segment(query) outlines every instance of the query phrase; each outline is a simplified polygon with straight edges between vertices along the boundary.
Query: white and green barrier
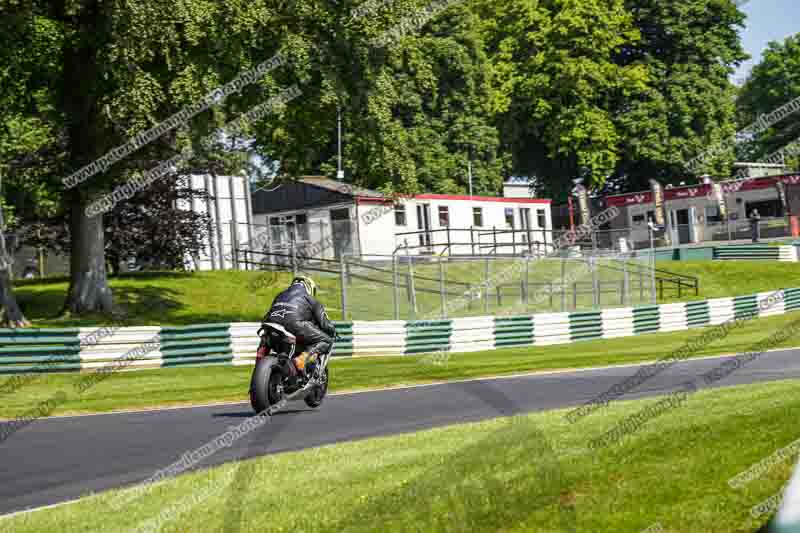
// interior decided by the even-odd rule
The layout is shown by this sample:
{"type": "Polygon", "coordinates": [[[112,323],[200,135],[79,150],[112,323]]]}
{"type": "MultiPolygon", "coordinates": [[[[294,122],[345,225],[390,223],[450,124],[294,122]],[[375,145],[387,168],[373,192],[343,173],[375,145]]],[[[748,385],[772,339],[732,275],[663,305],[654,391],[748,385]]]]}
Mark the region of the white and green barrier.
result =
{"type": "MultiPolygon", "coordinates": [[[[728,320],[778,315],[800,309],[800,288],[729,298],[589,311],[553,313],[517,316],[497,316],[408,321],[360,321],[335,323],[342,339],[337,343],[335,356],[396,356],[443,352],[459,353],[517,346],[543,346],[606,338],[617,338],[655,332],[683,331],[690,328],[721,324],[728,320]]],[[[125,361],[123,369],[221,365],[252,365],[259,341],[257,334],[260,324],[256,322],[209,324],[179,327],[70,328],[52,329],[0,329],[0,374],[90,370],[106,366],[113,362],[125,361]]]]}
{"type": "Polygon", "coordinates": [[[798,262],[798,247],[794,245],[786,245],[774,246],[767,244],[743,244],[741,245],[727,245],[714,247],[713,252],[713,258],[716,260],[767,260],[791,262],[798,262]]]}

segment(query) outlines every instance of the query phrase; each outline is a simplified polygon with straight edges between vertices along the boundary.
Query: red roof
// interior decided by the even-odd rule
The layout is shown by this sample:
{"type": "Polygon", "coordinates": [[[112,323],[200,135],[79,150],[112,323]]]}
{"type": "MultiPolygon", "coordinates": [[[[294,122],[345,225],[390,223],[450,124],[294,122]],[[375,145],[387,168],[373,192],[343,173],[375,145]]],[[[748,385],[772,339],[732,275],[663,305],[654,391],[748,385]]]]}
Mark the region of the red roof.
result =
{"type": "MultiPolygon", "coordinates": [[[[763,189],[773,187],[776,182],[780,180],[787,184],[800,184],[800,175],[794,174],[790,175],[763,177],[748,179],[731,180],[720,182],[724,193],[763,189]]],[[[664,189],[664,195],[665,201],[687,198],[701,197],[711,194],[711,186],[707,184],[691,185],[664,189]]],[[[653,202],[652,192],[648,191],[616,195],[609,195],[606,200],[608,206],[619,206],[634,205],[653,202]]]]}
{"type": "Polygon", "coordinates": [[[499,197],[476,196],[460,195],[434,194],[418,194],[412,198],[414,199],[431,200],[447,200],[470,201],[498,202],[507,203],[520,203],[543,204],[548,204],[553,201],[549,199],[521,198],[499,197]]]}
{"type": "MultiPolygon", "coordinates": [[[[455,195],[426,193],[413,196],[398,195],[397,200],[403,200],[407,199],[416,200],[439,200],[476,201],[510,203],[535,204],[549,204],[553,201],[549,199],[517,198],[498,197],[455,195]]],[[[370,204],[368,203],[389,203],[394,202],[394,198],[387,196],[380,198],[361,196],[357,196],[358,203],[370,204]]]]}

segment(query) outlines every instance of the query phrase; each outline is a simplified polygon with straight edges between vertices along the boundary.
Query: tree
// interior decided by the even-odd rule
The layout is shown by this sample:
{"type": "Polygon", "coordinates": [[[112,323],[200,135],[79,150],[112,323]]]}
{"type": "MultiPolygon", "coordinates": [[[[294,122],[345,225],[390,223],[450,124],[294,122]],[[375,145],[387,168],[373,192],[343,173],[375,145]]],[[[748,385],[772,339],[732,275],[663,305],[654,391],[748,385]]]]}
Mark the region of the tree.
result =
{"type": "MultiPolygon", "coordinates": [[[[781,114],[783,118],[748,142],[742,145],[740,156],[745,160],[756,161],[779,150],[800,138],[800,69],[800,33],[787,38],[782,42],[770,42],[763,54],[761,62],[754,67],[740,92],[737,102],[738,121],[740,128],[745,128],[757,121],[761,115],[768,115],[790,103],[788,108],[781,114]]],[[[790,158],[787,162],[797,168],[798,160],[790,158]]]]}
{"type": "Polygon", "coordinates": [[[546,195],[562,198],[572,187],[574,178],[584,177],[586,186],[600,186],[619,164],[622,135],[615,121],[618,103],[632,100],[645,92],[647,79],[646,67],[638,63],[618,64],[617,55],[624,47],[635,46],[641,38],[632,18],[621,0],[575,2],[555,0],[517,2],[513,0],[485,3],[485,29],[493,64],[492,74],[500,87],[493,99],[494,109],[498,112],[505,140],[513,154],[514,174],[539,177],[546,195]]]}
{"type": "Polygon", "coordinates": [[[488,60],[476,16],[466,2],[422,18],[413,18],[431,3],[426,0],[400,0],[389,3],[373,3],[367,14],[337,2],[318,2],[312,15],[307,13],[293,24],[293,46],[304,59],[293,64],[303,89],[302,101],[276,120],[264,123],[255,131],[257,150],[266,159],[278,161],[281,175],[319,174],[335,175],[337,152],[337,108],[342,108],[344,165],[348,178],[382,191],[458,193],[467,191],[467,162],[472,161],[475,193],[497,193],[508,170],[508,157],[501,151],[499,132],[487,102],[491,95],[488,60]],[[405,35],[390,36],[390,29],[404,27],[405,35]],[[376,41],[387,35],[395,40],[384,46],[376,41]]]}
{"type": "MultiPolygon", "coordinates": [[[[44,187],[60,201],[59,210],[68,215],[70,242],[70,285],[64,310],[75,313],[97,310],[111,311],[112,299],[107,283],[103,218],[87,216],[86,208],[95,198],[187,146],[232,114],[263,99],[274,85],[273,72],[241,90],[241,94],[218,104],[213,111],[199,114],[185,127],[178,127],[119,162],[75,185],[61,181],[190,103],[201,101],[206,93],[233,78],[236,73],[268,59],[278,50],[285,34],[283,5],[258,1],[236,0],[214,3],[191,0],[176,3],[168,0],[129,0],[125,2],[103,2],[99,0],[12,1],[0,0],[4,53],[9,56],[12,69],[22,73],[9,100],[9,108],[20,117],[17,122],[48,134],[38,147],[41,160],[34,170],[47,177],[44,187]],[[46,148],[60,147],[58,152],[46,148]]],[[[21,183],[24,177],[12,171],[12,178],[21,183]]]]}
{"type": "Polygon", "coordinates": [[[624,190],[643,190],[651,178],[666,182],[693,175],[686,162],[713,147],[718,155],[696,170],[695,175],[706,173],[727,176],[733,159],[732,141],[735,130],[734,109],[735,87],[728,81],[736,66],[747,57],[740,43],[739,31],[746,17],[732,0],[689,0],[678,2],[664,2],[656,0],[625,0],[641,35],[641,40],[620,49],[616,61],[622,65],[641,64],[647,69],[648,82],[646,91],[627,101],[618,102],[615,122],[621,134],[620,161],[612,178],[622,178],[624,190]]]}

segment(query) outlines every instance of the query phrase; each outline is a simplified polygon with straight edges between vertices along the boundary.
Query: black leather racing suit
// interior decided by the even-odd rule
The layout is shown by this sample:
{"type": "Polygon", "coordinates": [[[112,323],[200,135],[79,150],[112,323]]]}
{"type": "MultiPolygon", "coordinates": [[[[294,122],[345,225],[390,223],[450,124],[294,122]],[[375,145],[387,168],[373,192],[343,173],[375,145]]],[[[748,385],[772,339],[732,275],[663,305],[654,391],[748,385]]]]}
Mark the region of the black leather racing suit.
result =
{"type": "Polygon", "coordinates": [[[307,350],[310,355],[327,353],[332,344],[332,340],[336,333],[335,327],[328,318],[323,306],[317,300],[310,296],[303,285],[299,283],[295,283],[275,298],[270,309],[262,321],[280,324],[297,337],[298,351],[307,350]]]}

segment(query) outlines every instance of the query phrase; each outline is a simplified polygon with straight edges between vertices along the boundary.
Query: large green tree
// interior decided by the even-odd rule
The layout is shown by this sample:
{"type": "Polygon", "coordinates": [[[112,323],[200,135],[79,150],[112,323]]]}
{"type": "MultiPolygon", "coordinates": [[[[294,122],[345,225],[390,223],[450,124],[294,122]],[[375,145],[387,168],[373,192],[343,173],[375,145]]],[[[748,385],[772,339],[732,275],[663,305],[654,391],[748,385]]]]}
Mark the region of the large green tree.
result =
{"type": "Polygon", "coordinates": [[[4,79],[14,79],[14,88],[3,116],[4,127],[28,128],[31,138],[24,149],[41,161],[26,175],[13,167],[8,173],[19,189],[29,193],[40,187],[60,201],[60,209],[68,214],[71,240],[70,286],[64,309],[76,313],[95,310],[111,311],[112,297],[107,284],[103,216],[87,216],[86,207],[97,197],[187,146],[232,115],[276,92],[275,70],[212,109],[196,116],[186,126],[176,128],[103,171],[72,187],[65,186],[62,179],[168,117],[234,77],[238,73],[270,58],[285,43],[285,5],[247,0],[231,0],[226,2],[149,0],[74,0],[32,1],[0,0],[4,79]]]}
{"type": "Polygon", "coordinates": [[[468,162],[472,163],[475,193],[499,192],[501,179],[508,173],[508,158],[501,152],[499,134],[489,102],[492,94],[488,59],[476,15],[465,1],[424,18],[414,18],[431,3],[426,0],[399,0],[389,3],[372,3],[375,8],[360,17],[358,9],[370,5],[320,1],[312,14],[298,10],[299,18],[293,28],[293,46],[308,60],[295,66],[303,92],[301,105],[292,106],[280,120],[263,123],[257,134],[257,147],[264,156],[279,161],[282,174],[290,176],[313,173],[335,175],[337,163],[337,116],[340,109],[343,123],[343,158],[347,179],[382,190],[451,192],[466,192],[468,162]],[[392,28],[404,28],[403,32],[392,34],[392,28]]]}
{"type": "Polygon", "coordinates": [[[621,64],[616,59],[622,49],[636,45],[640,38],[638,29],[622,0],[525,0],[500,0],[486,3],[486,31],[493,63],[492,75],[500,87],[492,101],[503,129],[503,137],[514,155],[514,171],[520,175],[535,176],[544,194],[560,198],[573,187],[573,178],[583,177],[587,185],[600,186],[619,164],[622,137],[614,117],[620,101],[630,101],[644,94],[647,88],[647,74],[645,66],[636,62],[621,64]]]}
{"type": "Polygon", "coordinates": [[[735,132],[735,89],[729,81],[735,66],[747,58],[740,41],[739,32],[746,18],[733,0],[685,0],[678,2],[666,2],[655,0],[626,0],[625,4],[642,36],[639,41],[623,47],[617,55],[616,61],[623,65],[639,64],[647,69],[647,90],[631,99],[618,102],[615,122],[620,133],[620,160],[611,179],[624,179],[623,187],[628,190],[647,188],[647,181],[652,178],[666,183],[691,176],[686,162],[713,147],[716,155],[696,170],[696,174],[727,175],[734,156],[732,140],[735,132]]]}
{"type": "MultiPolygon", "coordinates": [[[[800,138],[800,79],[800,33],[787,38],[782,42],[771,42],[763,53],[761,61],[752,70],[741,90],[737,101],[738,121],[741,129],[756,122],[761,115],[768,115],[779,108],[796,100],[795,104],[788,109],[785,117],[753,138],[742,143],[739,156],[747,160],[754,161],[773,153],[800,138]]],[[[786,162],[797,169],[798,160],[795,156],[786,162]]]]}

